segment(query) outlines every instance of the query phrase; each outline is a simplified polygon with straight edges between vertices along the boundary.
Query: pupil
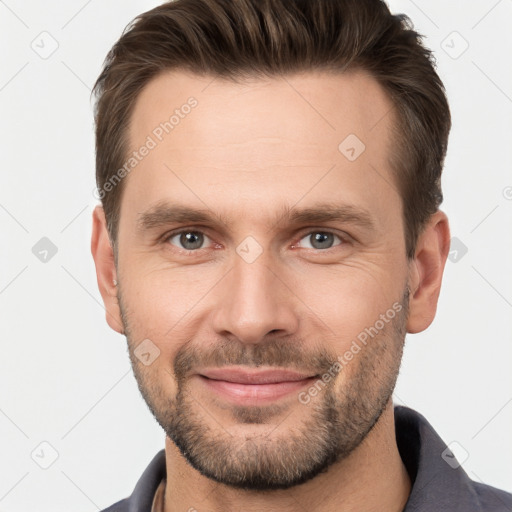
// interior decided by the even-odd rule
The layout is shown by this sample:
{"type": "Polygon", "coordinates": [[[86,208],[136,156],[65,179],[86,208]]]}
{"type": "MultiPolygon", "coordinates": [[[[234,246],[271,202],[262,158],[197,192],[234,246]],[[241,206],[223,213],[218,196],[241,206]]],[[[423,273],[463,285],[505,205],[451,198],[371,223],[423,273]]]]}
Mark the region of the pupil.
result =
{"type": "Polygon", "coordinates": [[[180,239],[180,244],[187,249],[196,249],[201,247],[202,243],[202,236],[200,233],[190,232],[182,233],[180,239]]]}

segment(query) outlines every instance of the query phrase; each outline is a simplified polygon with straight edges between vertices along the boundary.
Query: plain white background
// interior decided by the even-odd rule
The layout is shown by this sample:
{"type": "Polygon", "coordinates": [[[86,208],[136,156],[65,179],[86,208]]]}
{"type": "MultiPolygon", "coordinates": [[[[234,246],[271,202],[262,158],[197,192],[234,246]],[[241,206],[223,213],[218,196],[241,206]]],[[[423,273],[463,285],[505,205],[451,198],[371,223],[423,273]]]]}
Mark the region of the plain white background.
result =
{"type": "MultiPolygon", "coordinates": [[[[158,4],[152,1],[90,0],[56,1],[0,0],[1,63],[0,68],[0,223],[1,241],[0,300],[0,511],[97,511],[130,494],[139,476],[155,453],[164,446],[164,435],[141,398],[131,371],[124,337],[108,330],[90,253],[91,212],[95,205],[93,117],[89,94],[107,52],[132,17],[158,4]],[[42,237],[47,237],[58,251],[44,263],[34,254],[42,237]]],[[[446,86],[454,120],[443,180],[445,199],[442,208],[451,219],[454,251],[448,261],[436,320],[425,333],[408,336],[395,400],[422,412],[460,459],[471,478],[512,491],[512,287],[511,283],[512,227],[512,71],[510,61],[512,50],[512,1],[496,0],[392,0],[391,10],[408,14],[436,56],[439,73],[446,86]]]]}

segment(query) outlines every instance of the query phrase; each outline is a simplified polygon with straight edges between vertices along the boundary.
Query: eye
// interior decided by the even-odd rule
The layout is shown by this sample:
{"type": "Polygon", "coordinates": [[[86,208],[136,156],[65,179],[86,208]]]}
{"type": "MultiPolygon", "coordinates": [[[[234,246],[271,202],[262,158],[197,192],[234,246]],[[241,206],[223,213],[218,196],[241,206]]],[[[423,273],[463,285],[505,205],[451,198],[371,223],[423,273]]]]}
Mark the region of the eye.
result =
{"type": "Polygon", "coordinates": [[[182,249],[187,250],[194,250],[201,249],[205,241],[210,239],[200,231],[185,230],[170,236],[167,239],[168,242],[182,249]]]}
{"type": "Polygon", "coordinates": [[[336,245],[341,245],[342,239],[334,233],[321,231],[315,231],[308,234],[299,241],[299,246],[302,247],[312,249],[328,249],[336,245]],[[335,244],[336,239],[341,243],[335,244]],[[308,242],[303,242],[305,240],[308,242]]]}

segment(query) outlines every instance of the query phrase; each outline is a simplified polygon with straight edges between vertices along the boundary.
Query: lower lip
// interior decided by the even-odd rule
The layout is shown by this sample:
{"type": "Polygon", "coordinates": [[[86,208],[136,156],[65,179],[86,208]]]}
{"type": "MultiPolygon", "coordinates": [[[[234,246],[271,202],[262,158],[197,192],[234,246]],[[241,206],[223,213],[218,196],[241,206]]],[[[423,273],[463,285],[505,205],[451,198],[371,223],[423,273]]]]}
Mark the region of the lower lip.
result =
{"type": "Polygon", "coordinates": [[[275,383],[259,384],[245,384],[219,380],[214,380],[199,375],[200,380],[211,390],[236,403],[242,405],[255,405],[273,401],[297,392],[304,387],[312,384],[318,377],[313,377],[297,381],[288,381],[275,383]]]}

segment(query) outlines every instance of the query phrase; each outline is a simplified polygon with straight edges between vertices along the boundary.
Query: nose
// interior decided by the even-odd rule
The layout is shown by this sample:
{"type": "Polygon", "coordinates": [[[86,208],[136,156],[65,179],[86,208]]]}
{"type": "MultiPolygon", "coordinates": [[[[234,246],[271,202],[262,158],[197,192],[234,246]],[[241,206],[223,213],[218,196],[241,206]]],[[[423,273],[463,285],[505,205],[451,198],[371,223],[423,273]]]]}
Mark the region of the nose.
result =
{"type": "Polygon", "coordinates": [[[217,335],[225,337],[234,336],[241,342],[249,344],[255,344],[261,342],[270,334],[274,336],[284,336],[296,333],[299,325],[298,304],[298,299],[286,283],[286,277],[277,265],[272,265],[268,258],[261,257],[250,264],[239,257],[235,257],[234,266],[222,282],[221,288],[217,290],[217,302],[213,316],[213,327],[217,335]]]}

